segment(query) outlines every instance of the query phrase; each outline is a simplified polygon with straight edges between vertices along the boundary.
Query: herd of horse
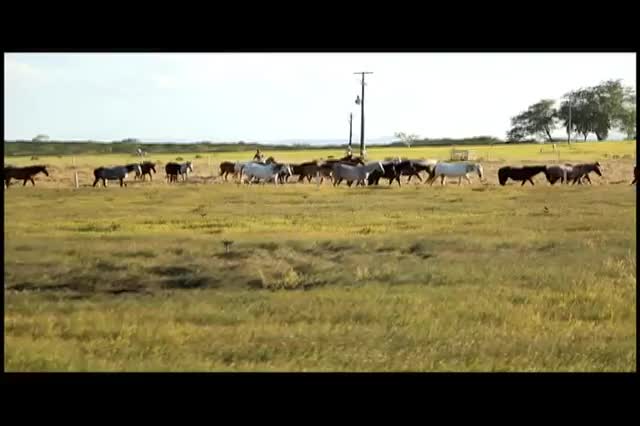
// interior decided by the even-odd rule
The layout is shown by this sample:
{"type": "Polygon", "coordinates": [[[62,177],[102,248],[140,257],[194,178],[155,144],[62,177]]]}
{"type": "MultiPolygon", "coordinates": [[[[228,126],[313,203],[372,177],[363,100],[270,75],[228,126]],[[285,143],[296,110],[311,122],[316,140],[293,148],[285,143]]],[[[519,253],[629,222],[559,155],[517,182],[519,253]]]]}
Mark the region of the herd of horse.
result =
{"type": "MultiPolygon", "coordinates": [[[[286,183],[293,176],[298,176],[298,182],[310,182],[315,178],[320,184],[327,178],[337,187],[343,180],[349,186],[379,185],[380,179],[387,179],[390,186],[394,182],[401,186],[400,176],[408,176],[408,183],[413,177],[423,182],[420,172],[426,172],[426,183],[433,184],[439,177],[441,185],[445,184],[447,178],[457,178],[460,186],[463,178],[471,184],[469,174],[477,174],[480,180],[485,180],[482,164],[471,162],[448,162],[436,160],[411,160],[397,158],[393,160],[366,162],[360,158],[349,155],[343,158],[292,164],[278,163],[272,156],[263,161],[223,161],[220,165],[220,175],[226,182],[229,174],[241,183],[272,182],[276,185],[286,183]]],[[[602,177],[601,166],[597,161],[593,163],[540,165],[514,167],[508,166],[498,169],[498,183],[504,186],[509,179],[521,182],[522,186],[528,182],[534,185],[532,178],[542,172],[552,186],[558,181],[567,184],[582,184],[583,180],[591,184],[590,172],[602,177]]],[[[94,169],[94,187],[101,181],[105,188],[110,180],[118,180],[121,187],[126,186],[125,179],[132,173],[135,179],[145,180],[147,174],[152,181],[152,173],[156,174],[155,163],[147,161],[113,167],[101,167],[94,169]]],[[[41,165],[18,167],[4,165],[4,178],[7,189],[12,179],[24,181],[23,186],[29,181],[35,186],[34,176],[40,173],[50,176],[45,166],[41,165]]],[[[193,171],[192,161],[182,163],[170,162],[165,165],[166,179],[169,183],[178,181],[179,176],[184,182],[193,171]]],[[[638,176],[638,167],[634,166],[632,185],[637,183],[638,176]]]]}
{"type": "MultiPolygon", "coordinates": [[[[484,177],[483,167],[480,163],[466,162],[448,162],[436,160],[418,160],[398,159],[366,163],[360,158],[348,156],[337,160],[315,161],[298,164],[280,164],[270,157],[265,161],[254,161],[238,162],[225,161],[220,164],[220,176],[226,180],[231,173],[241,184],[247,177],[249,184],[261,181],[265,183],[271,181],[275,184],[287,182],[290,176],[298,176],[298,182],[310,182],[315,176],[321,184],[325,178],[330,179],[335,187],[345,180],[350,187],[355,181],[356,185],[378,185],[381,178],[387,179],[390,185],[395,181],[401,187],[400,176],[408,176],[408,183],[414,176],[422,182],[421,172],[426,172],[427,177],[424,182],[432,185],[440,177],[441,186],[445,184],[447,178],[457,178],[460,186],[463,178],[471,184],[470,174],[477,174],[481,182],[484,177]]],[[[498,182],[504,186],[508,180],[521,181],[523,186],[527,181],[534,185],[532,178],[542,172],[550,184],[554,185],[558,180],[562,183],[582,184],[583,180],[591,184],[589,174],[593,172],[602,177],[600,163],[594,163],[551,165],[542,165],[515,167],[508,166],[498,169],[498,182]]],[[[634,166],[634,176],[637,176],[637,170],[634,166]]]]}

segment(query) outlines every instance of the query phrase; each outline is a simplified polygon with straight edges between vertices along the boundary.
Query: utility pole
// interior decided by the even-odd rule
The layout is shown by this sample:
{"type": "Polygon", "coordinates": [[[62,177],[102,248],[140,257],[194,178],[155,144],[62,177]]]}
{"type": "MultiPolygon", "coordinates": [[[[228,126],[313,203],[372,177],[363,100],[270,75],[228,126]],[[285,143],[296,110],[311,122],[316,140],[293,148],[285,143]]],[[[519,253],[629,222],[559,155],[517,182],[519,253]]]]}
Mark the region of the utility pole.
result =
{"type": "Polygon", "coordinates": [[[572,120],[572,100],[570,95],[569,100],[569,118],[568,137],[568,145],[570,145],[571,141],[572,120]]]}
{"type": "Polygon", "coordinates": [[[353,114],[351,113],[350,112],[349,126],[350,130],[349,131],[349,145],[348,143],[349,152],[351,152],[352,148],[352,119],[353,114]]]}
{"type": "Polygon", "coordinates": [[[356,72],[353,74],[361,74],[362,78],[361,83],[362,88],[361,97],[356,99],[356,104],[360,104],[361,108],[361,118],[360,149],[360,157],[364,157],[365,148],[364,141],[365,132],[364,121],[364,105],[365,83],[365,74],[373,74],[373,72],[356,72]]]}

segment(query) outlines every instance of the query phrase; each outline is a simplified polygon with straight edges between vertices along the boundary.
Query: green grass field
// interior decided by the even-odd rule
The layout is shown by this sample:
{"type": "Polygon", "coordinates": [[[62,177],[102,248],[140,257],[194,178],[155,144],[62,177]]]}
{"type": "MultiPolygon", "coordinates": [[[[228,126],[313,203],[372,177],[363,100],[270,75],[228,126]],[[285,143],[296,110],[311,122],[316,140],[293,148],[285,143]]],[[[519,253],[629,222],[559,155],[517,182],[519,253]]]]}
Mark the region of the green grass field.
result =
{"type": "MultiPolygon", "coordinates": [[[[415,184],[358,188],[305,184],[239,186],[215,177],[220,160],[248,159],[253,153],[218,153],[196,159],[195,174],[187,183],[165,185],[163,169],[153,182],[130,182],[128,187],[91,188],[89,178],[93,167],[134,161],[134,156],[8,157],[4,162],[17,165],[43,163],[52,169],[50,178],[38,175],[35,188],[17,183],[5,192],[5,371],[636,371],[636,191],[630,184],[635,157],[635,142],[558,145],[560,161],[601,161],[604,177],[592,176],[593,186],[549,186],[541,175],[535,178],[536,186],[497,185],[496,170],[504,164],[557,162],[559,155],[548,146],[528,145],[464,148],[474,150],[484,163],[487,182],[448,186],[415,184]],[[81,188],[72,188],[73,170],[81,174],[81,188]],[[234,241],[229,253],[224,253],[223,240],[234,241]]],[[[372,149],[369,157],[447,158],[450,148],[372,149]]],[[[283,161],[299,161],[342,153],[338,151],[266,152],[283,161]]],[[[189,155],[150,155],[150,159],[164,162],[189,155]]]]}

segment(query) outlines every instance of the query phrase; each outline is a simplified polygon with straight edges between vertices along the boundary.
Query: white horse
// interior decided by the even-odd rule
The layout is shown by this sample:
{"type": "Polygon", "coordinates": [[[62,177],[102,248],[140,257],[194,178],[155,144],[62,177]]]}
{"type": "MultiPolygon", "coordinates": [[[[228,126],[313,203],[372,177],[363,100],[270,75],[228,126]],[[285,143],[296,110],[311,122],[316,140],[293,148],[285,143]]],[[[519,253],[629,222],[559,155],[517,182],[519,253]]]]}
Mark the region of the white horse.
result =
{"type": "Polygon", "coordinates": [[[441,185],[444,185],[447,177],[458,177],[459,179],[458,185],[460,186],[463,176],[471,184],[468,174],[476,171],[481,181],[483,178],[483,167],[478,163],[453,163],[439,162],[435,165],[433,177],[430,180],[431,186],[439,176],[441,179],[441,185]]]}
{"type": "Polygon", "coordinates": [[[384,167],[382,162],[378,161],[363,165],[355,166],[342,163],[335,163],[333,166],[333,171],[334,187],[340,184],[342,180],[346,180],[349,187],[356,180],[356,186],[360,185],[365,186],[365,181],[374,170],[377,170],[384,174],[384,167]]]}
{"type": "Polygon", "coordinates": [[[289,166],[285,164],[278,164],[274,163],[266,164],[254,162],[248,162],[250,163],[243,165],[240,171],[240,183],[243,183],[243,176],[249,177],[249,184],[252,184],[254,178],[258,180],[263,179],[265,183],[273,179],[274,185],[278,185],[278,176],[281,172],[285,172],[287,174],[291,174],[291,170],[289,166]]]}
{"type": "Polygon", "coordinates": [[[188,176],[190,172],[193,173],[193,166],[191,161],[188,161],[184,163],[180,163],[180,169],[179,173],[183,176],[183,180],[187,180],[188,176]]]}
{"type": "Polygon", "coordinates": [[[249,164],[265,164],[254,160],[251,161],[236,161],[234,165],[234,174],[239,176],[241,171],[243,167],[249,164]]]}

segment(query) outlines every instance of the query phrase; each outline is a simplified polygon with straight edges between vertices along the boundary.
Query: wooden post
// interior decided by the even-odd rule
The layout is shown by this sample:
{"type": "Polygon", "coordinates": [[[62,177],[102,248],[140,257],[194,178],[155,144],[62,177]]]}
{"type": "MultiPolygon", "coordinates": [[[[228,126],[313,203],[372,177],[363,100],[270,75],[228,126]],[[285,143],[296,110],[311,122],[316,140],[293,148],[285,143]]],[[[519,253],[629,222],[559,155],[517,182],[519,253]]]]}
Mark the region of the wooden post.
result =
{"type": "Polygon", "coordinates": [[[74,173],[74,178],[75,188],[79,188],[79,184],[78,173],[76,170],[74,173]]]}

